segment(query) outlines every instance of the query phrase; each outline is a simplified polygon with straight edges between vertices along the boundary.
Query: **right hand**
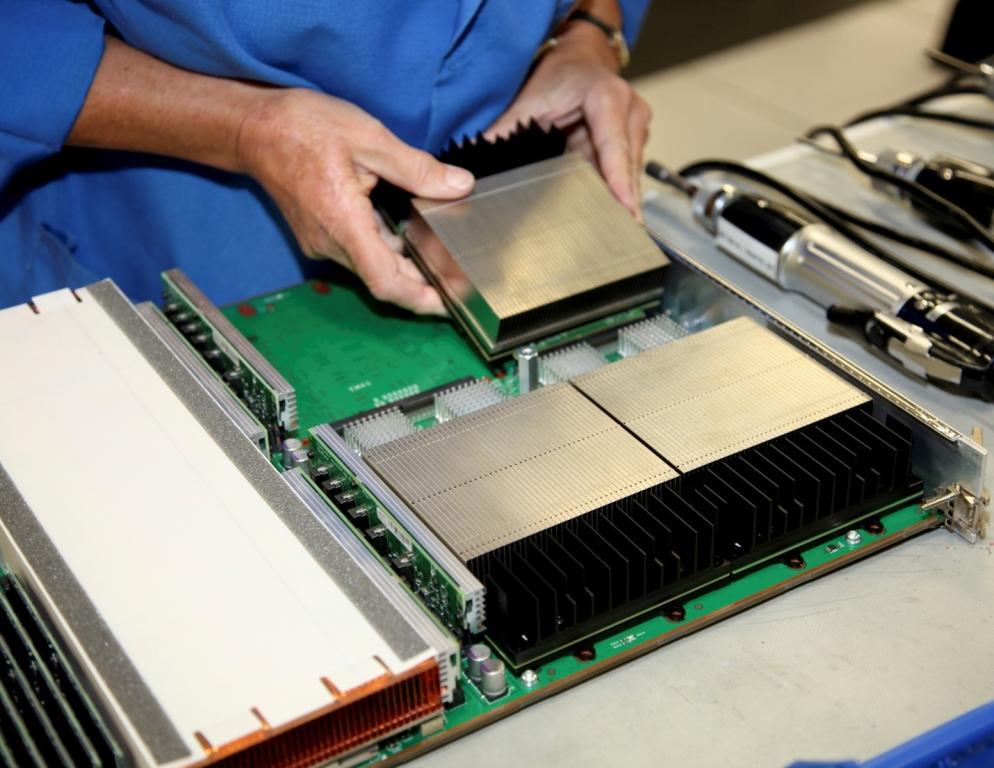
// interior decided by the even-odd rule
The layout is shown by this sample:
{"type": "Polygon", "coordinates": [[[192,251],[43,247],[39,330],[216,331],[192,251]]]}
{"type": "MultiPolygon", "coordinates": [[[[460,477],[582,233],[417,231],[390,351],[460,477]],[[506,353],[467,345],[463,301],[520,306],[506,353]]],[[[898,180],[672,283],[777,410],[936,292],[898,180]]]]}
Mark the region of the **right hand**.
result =
{"type": "Polygon", "coordinates": [[[405,144],[373,117],[346,101],[305,89],[269,90],[258,106],[247,113],[238,132],[236,152],[240,169],[258,181],[280,208],[305,255],[315,258],[331,258],[355,272],[365,283],[374,297],[423,313],[445,314],[441,299],[412,262],[396,250],[396,240],[389,245],[368,197],[380,177],[417,196],[444,199],[461,198],[471,191],[475,180],[468,171],[441,163],[427,153],[405,144]]]}

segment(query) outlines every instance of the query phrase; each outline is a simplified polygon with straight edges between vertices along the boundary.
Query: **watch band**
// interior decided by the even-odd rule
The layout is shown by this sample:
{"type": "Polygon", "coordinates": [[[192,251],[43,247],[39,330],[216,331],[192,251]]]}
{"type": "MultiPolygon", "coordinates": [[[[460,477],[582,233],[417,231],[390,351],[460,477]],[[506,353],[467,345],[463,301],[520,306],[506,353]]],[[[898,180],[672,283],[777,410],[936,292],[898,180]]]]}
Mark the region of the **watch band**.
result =
{"type": "Polygon", "coordinates": [[[597,27],[608,37],[609,43],[617,56],[620,66],[623,70],[630,62],[630,51],[621,29],[611,25],[594,15],[580,8],[571,12],[565,21],[581,21],[589,23],[597,27]]]}
{"type": "Polygon", "coordinates": [[[578,9],[568,15],[566,21],[571,21],[575,20],[584,21],[592,24],[600,29],[610,38],[619,30],[596,16],[584,10],[578,9]]]}

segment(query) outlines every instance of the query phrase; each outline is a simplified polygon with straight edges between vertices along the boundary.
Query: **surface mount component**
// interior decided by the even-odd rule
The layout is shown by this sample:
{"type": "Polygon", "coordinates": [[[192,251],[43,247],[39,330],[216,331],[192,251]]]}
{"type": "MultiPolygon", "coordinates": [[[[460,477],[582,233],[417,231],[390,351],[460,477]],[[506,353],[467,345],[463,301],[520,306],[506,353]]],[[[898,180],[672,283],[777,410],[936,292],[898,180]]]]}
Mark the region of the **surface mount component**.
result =
{"type": "Polygon", "coordinates": [[[486,356],[498,356],[518,345],[646,301],[660,294],[663,269],[669,262],[659,248],[611,193],[594,168],[581,156],[568,154],[479,180],[471,197],[455,201],[416,200],[406,234],[421,263],[453,311],[486,356]]]}
{"type": "Polygon", "coordinates": [[[573,379],[573,384],[681,472],[688,471],[858,405],[870,402],[869,397],[749,318],[739,318],[573,379]]]}
{"type": "Polygon", "coordinates": [[[122,747],[137,764],[179,766],[203,764],[310,766],[343,755],[437,716],[451,688],[458,650],[453,639],[430,623],[414,600],[348,532],[326,525],[202,387],[111,282],[101,282],[74,292],[60,291],[0,312],[0,356],[5,362],[0,395],[0,552],[5,567],[30,590],[82,673],[89,690],[120,735],[122,747]],[[109,461],[99,445],[127,446],[109,461]]]}
{"type": "Polygon", "coordinates": [[[198,356],[197,352],[165,318],[150,301],[136,305],[136,308],[152,329],[184,365],[190,373],[236,424],[245,436],[258,445],[265,454],[269,452],[267,431],[242,401],[238,399],[232,391],[214,371],[198,356]]]}
{"type": "Polygon", "coordinates": [[[334,483],[347,482],[353,492],[352,502],[360,501],[368,507],[367,517],[383,528],[399,550],[415,553],[425,581],[445,585],[445,591],[451,593],[451,602],[456,604],[446,620],[456,629],[478,634],[486,628],[486,610],[483,585],[410,507],[389,488],[363,458],[359,457],[330,425],[322,425],[311,430],[315,452],[328,458],[330,477],[334,483]]]}

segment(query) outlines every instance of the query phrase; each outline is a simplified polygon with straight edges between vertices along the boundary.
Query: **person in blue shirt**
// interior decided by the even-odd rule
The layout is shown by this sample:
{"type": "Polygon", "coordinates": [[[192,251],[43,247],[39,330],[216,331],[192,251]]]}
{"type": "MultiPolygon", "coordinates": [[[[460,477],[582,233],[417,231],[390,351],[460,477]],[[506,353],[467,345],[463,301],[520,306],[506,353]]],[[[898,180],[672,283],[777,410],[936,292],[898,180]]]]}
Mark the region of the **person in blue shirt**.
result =
{"type": "Polygon", "coordinates": [[[616,197],[638,216],[638,177],[651,112],[619,74],[619,47],[613,28],[633,40],[649,0],[387,0],[356,2],[334,0],[0,0],[0,307],[44,292],[112,276],[135,301],[156,296],[161,270],[182,267],[219,304],[299,282],[307,273],[307,259],[332,259],[355,271],[375,297],[421,312],[442,312],[441,302],[378,219],[367,196],[381,177],[420,196],[448,198],[466,195],[475,183],[469,172],[443,165],[431,156],[452,140],[486,130],[499,135],[529,117],[567,130],[570,145],[595,161],[616,197]]]}

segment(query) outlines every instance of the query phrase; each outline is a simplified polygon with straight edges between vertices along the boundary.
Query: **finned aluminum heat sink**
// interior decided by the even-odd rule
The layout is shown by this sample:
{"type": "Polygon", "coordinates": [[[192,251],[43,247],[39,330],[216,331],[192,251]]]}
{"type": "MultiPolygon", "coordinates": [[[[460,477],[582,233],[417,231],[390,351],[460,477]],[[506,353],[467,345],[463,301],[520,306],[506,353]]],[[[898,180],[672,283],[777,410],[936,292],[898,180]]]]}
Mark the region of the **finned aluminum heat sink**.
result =
{"type": "Polygon", "coordinates": [[[581,156],[569,154],[481,179],[470,197],[455,201],[417,200],[406,233],[423,267],[440,288],[455,315],[488,356],[497,356],[515,346],[647,300],[661,293],[661,274],[669,261],[645,231],[614,198],[594,168],[581,156]]]}
{"type": "Polygon", "coordinates": [[[606,359],[593,346],[586,342],[582,342],[544,355],[539,358],[539,380],[542,385],[549,385],[568,381],[578,376],[596,369],[606,364],[606,359]]]}
{"type": "Polygon", "coordinates": [[[407,435],[413,434],[415,429],[409,418],[401,412],[399,408],[392,408],[380,413],[360,419],[345,426],[343,430],[344,436],[350,448],[359,455],[363,455],[367,451],[375,447],[407,435]]]}
{"type": "Polygon", "coordinates": [[[869,401],[867,396],[752,320],[741,317],[576,378],[572,383],[682,473],[686,472],[869,401]]]}
{"type": "Polygon", "coordinates": [[[676,473],[571,386],[557,384],[367,451],[365,459],[449,546],[464,561],[676,477],[676,473]]]}
{"type": "Polygon", "coordinates": [[[506,396],[496,383],[488,379],[479,379],[474,381],[448,389],[435,395],[435,415],[438,422],[444,422],[467,415],[505,400],[506,396]]]}
{"type": "Polygon", "coordinates": [[[618,335],[618,351],[621,357],[628,358],[686,336],[690,333],[678,323],[666,315],[659,315],[636,323],[621,329],[618,335]]]}

